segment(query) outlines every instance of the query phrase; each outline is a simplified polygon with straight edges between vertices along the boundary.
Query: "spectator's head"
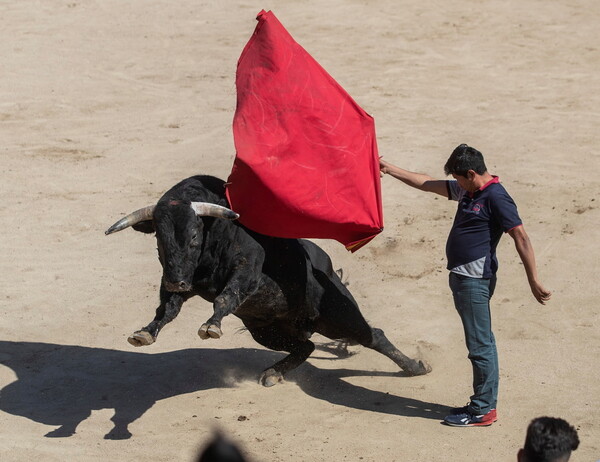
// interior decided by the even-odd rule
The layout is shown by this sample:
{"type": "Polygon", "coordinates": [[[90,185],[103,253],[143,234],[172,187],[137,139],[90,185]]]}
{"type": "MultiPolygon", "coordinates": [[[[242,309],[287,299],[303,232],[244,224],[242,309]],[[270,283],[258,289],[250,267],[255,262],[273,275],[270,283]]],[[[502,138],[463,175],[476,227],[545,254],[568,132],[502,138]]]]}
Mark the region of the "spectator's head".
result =
{"type": "Polygon", "coordinates": [[[519,451],[518,456],[518,462],[565,462],[569,460],[572,451],[577,449],[579,445],[579,439],[576,429],[563,419],[548,417],[540,417],[533,420],[528,427],[524,448],[519,451]]]}
{"type": "Polygon", "coordinates": [[[198,457],[197,462],[245,462],[246,460],[236,445],[226,439],[218,433],[202,450],[198,457]]]}

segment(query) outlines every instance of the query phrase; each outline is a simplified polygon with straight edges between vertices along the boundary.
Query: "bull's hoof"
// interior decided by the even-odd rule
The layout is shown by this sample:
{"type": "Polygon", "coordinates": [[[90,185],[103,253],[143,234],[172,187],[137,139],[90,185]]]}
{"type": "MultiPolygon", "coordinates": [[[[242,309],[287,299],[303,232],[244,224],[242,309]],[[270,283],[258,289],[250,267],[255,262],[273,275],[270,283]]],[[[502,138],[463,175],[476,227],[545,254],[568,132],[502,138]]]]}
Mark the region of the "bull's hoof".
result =
{"type": "Polygon", "coordinates": [[[284,381],[283,375],[279,372],[275,371],[275,369],[271,368],[264,371],[261,375],[259,379],[259,383],[266,387],[270,387],[280,383],[283,383],[284,381]]]}
{"type": "Polygon", "coordinates": [[[149,332],[145,331],[138,331],[129,336],[127,340],[130,344],[136,347],[144,346],[152,344],[155,340],[149,332]]]}
{"type": "Polygon", "coordinates": [[[416,376],[425,375],[429,373],[432,369],[430,365],[425,362],[421,360],[412,360],[408,366],[403,369],[405,373],[409,376],[416,376]]]}
{"type": "Polygon", "coordinates": [[[211,338],[216,339],[220,338],[223,334],[220,328],[215,325],[204,324],[199,328],[198,333],[199,337],[204,340],[211,338]]]}

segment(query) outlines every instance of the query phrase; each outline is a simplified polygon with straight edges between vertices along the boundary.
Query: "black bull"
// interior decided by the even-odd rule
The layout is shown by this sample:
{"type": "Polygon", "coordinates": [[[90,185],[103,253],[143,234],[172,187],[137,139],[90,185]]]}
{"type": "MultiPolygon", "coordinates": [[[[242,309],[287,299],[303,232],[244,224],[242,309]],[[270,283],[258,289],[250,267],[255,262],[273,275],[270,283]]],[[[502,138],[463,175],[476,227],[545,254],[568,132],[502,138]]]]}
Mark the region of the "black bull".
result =
{"type": "Polygon", "coordinates": [[[307,240],[274,238],[251,231],[235,220],[238,216],[228,208],[223,180],[208,176],[194,176],[179,183],[164,194],[156,205],[143,208],[118,221],[105,232],[109,234],[130,226],[144,233],[156,233],[159,255],[163,270],[160,292],[160,302],[153,322],[129,336],[128,341],[135,346],[149,345],[155,341],[161,329],[176,317],[185,301],[198,294],[214,306],[213,315],[200,327],[198,334],[203,339],[222,337],[221,320],[232,313],[240,319],[256,341],[269,349],[289,352],[288,356],[264,371],[259,379],[263,385],[270,386],[282,381],[284,374],[297,367],[309,357],[316,346],[308,339],[316,332],[334,340],[344,340],[371,348],[387,356],[409,375],[422,375],[432,370],[424,362],[408,358],[388,340],[381,329],[370,327],[362,315],[356,302],[333,268],[329,256],[317,245],[307,240]]]}

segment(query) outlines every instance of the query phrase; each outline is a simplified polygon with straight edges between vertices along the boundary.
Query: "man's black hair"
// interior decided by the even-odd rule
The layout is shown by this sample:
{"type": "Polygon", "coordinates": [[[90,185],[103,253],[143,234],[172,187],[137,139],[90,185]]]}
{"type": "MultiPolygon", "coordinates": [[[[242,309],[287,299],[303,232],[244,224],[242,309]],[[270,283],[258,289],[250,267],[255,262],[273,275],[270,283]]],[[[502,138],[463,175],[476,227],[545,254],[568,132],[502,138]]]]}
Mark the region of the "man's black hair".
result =
{"type": "Polygon", "coordinates": [[[579,444],[579,439],[576,429],[563,419],[548,417],[540,417],[532,420],[528,428],[525,443],[523,450],[528,462],[550,462],[568,460],[570,453],[578,448],[579,444]]]}
{"type": "Polygon", "coordinates": [[[482,153],[474,148],[464,144],[462,144],[455,148],[445,165],[444,168],[446,175],[454,174],[466,177],[469,170],[473,170],[480,175],[486,172],[487,170],[482,153]]]}

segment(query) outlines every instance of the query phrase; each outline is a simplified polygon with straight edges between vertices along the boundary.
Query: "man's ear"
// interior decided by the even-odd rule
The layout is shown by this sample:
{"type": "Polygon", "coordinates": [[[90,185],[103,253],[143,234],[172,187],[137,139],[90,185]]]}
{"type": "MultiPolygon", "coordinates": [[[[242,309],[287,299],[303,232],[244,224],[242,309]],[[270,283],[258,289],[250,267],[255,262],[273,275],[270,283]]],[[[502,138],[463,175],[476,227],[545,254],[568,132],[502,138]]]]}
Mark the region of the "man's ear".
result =
{"type": "Polygon", "coordinates": [[[476,172],[473,170],[471,169],[467,171],[467,176],[468,180],[472,181],[474,180],[476,176],[476,172]]]}
{"type": "Polygon", "coordinates": [[[154,233],[155,231],[153,220],[146,220],[133,225],[132,226],[133,229],[140,232],[148,234],[154,233]]]}

